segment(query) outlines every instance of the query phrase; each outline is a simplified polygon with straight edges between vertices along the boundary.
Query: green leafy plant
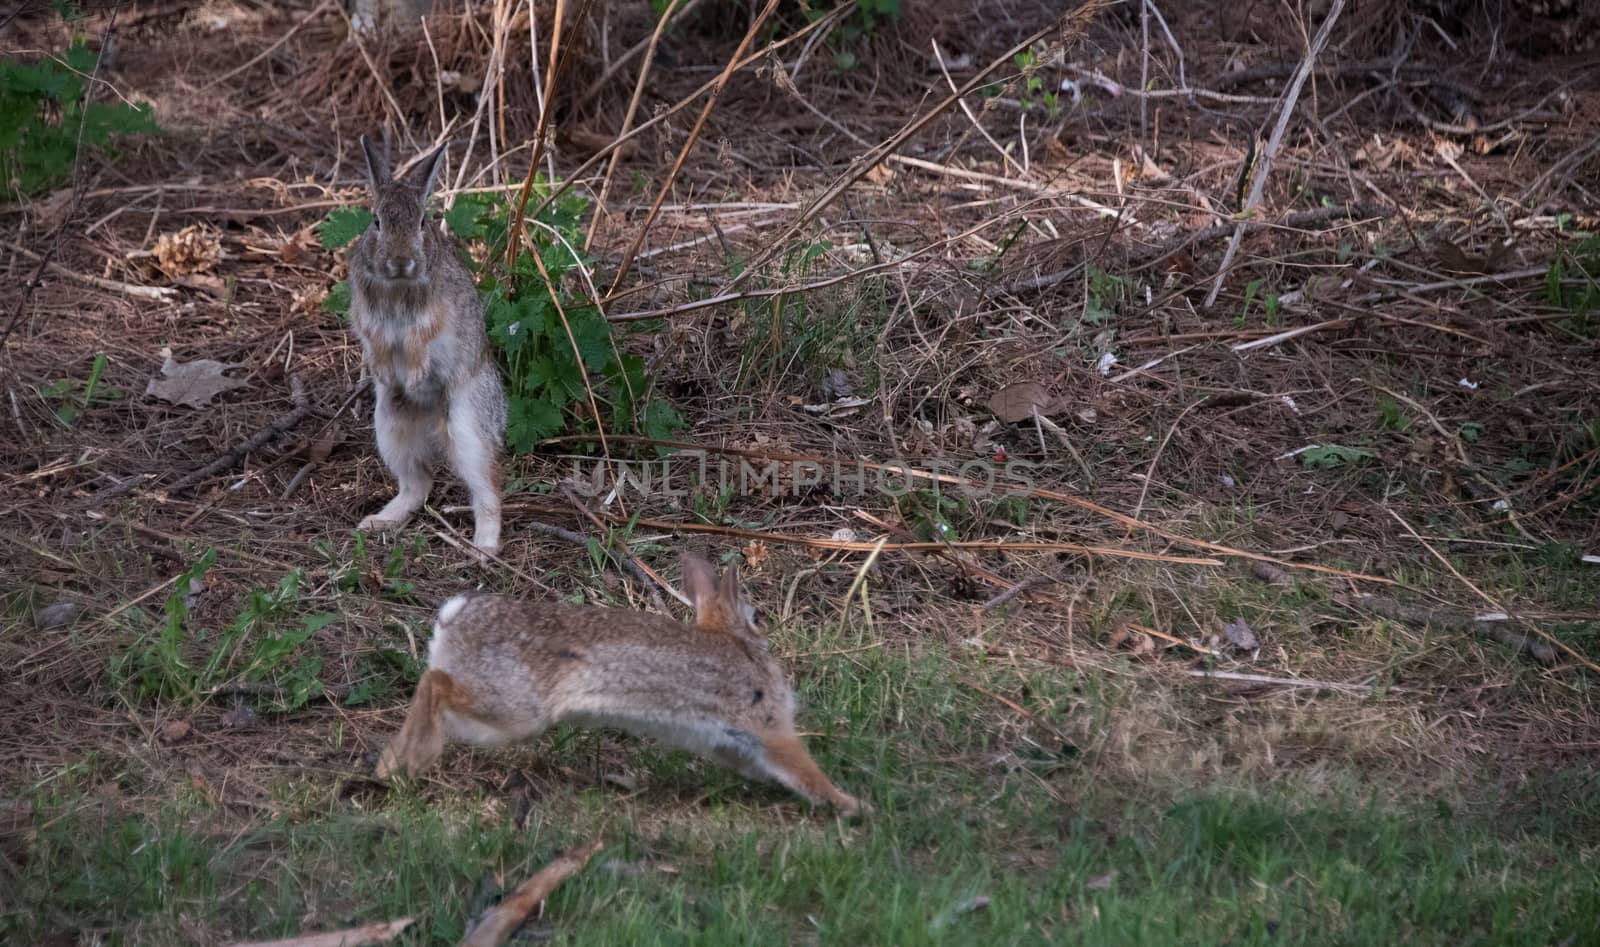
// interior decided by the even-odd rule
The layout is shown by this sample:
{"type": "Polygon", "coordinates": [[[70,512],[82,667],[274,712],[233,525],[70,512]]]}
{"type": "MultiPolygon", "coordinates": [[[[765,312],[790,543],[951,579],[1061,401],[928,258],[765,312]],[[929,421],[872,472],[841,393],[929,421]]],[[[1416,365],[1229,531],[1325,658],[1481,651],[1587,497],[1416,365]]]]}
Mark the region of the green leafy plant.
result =
{"type": "Polygon", "coordinates": [[[1059,92],[1045,90],[1043,78],[1037,73],[1041,64],[1036,53],[1032,50],[1027,50],[1013,57],[1014,62],[1022,75],[1022,89],[1019,96],[1021,107],[1026,111],[1038,106],[1042,105],[1050,117],[1056,117],[1060,111],[1059,92]]]}
{"type": "Polygon", "coordinates": [[[1550,304],[1565,309],[1573,315],[1580,331],[1586,328],[1589,314],[1600,309],[1600,236],[1586,236],[1560,252],[1550,265],[1546,277],[1546,295],[1550,304]]]}
{"type": "Polygon", "coordinates": [[[1386,397],[1379,401],[1380,422],[1384,428],[1401,433],[1410,427],[1411,422],[1402,412],[1399,406],[1394,399],[1386,397]]]}
{"type": "Polygon", "coordinates": [[[99,148],[108,147],[117,136],[157,131],[147,105],[134,106],[120,100],[85,103],[89,75],[93,75],[96,59],[79,38],[63,52],[29,63],[11,57],[0,61],[0,195],[9,201],[41,193],[67,179],[78,154],[79,144],[99,148]]]}
{"type": "MultiPolygon", "coordinates": [[[[569,193],[554,202],[529,223],[530,241],[520,246],[513,263],[504,265],[514,209],[511,199],[493,195],[460,195],[445,217],[452,234],[485,250],[462,260],[476,275],[485,306],[486,328],[506,382],[508,401],[507,444],[516,453],[523,453],[572,425],[590,429],[597,420],[589,402],[591,391],[606,429],[667,438],[683,423],[667,402],[650,397],[653,385],[641,358],[620,352],[608,321],[585,297],[567,288],[589,263],[577,249],[583,242],[581,219],[587,200],[569,193]]],[[[319,240],[326,249],[341,249],[357,238],[370,223],[370,213],[356,208],[337,208],[318,227],[319,240]]],[[[348,311],[348,287],[339,283],[322,304],[331,311],[348,311]]],[[[537,203],[551,191],[547,181],[536,184],[532,200],[537,203]]],[[[634,323],[631,331],[654,331],[653,323],[634,323]]]]}
{"type": "Polygon", "coordinates": [[[1304,467],[1319,469],[1331,469],[1349,465],[1354,465],[1375,457],[1372,452],[1342,445],[1329,443],[1315,446],[1301,452],[1299,458],[1304,467]]]}
{"type": "Polygon", "coordinates": [[[293,711],[324,692],[319,677],[323,663],[315,650],[304,647],[316,633],[338,617],[333,613],[299,614],[301,571],[293,570],[271,591],[252,590],[234,621],[216,635],[192,628],[189,601],[216,560],[215,550],[208,548],[189,571],[180,575],[164,606],[164,618],[150,640],[114,658],[110,673],[119,690],[131,698],[197,702],[225,684],[256,685],[267,695],[266,706],[275,711],[293,711]]]}
{"type": "Polygon", "coordinates": [[[1123,278],[1107,273],[1096,266],[1088,265],[1085,271],[1088,287],[1088,298],[1085,305],[1082,320],[1089,325],[1098,326],[1114,318],[1121,306],[1128,291],[1127,281],[1123,278]]]}
{"type": "Polygon", "coordinates": [[[100,384],[109,357],[104,353],[98,353],[93,361],[88,378],[81,383],[74,380],[57,380],[42,387],[39,392],[44,398],[61,401],[55,412],[57,418],[62,424],[70,426],[96,401],[106,402],[120,399],[123,395],[122,390],[100,384]]]}

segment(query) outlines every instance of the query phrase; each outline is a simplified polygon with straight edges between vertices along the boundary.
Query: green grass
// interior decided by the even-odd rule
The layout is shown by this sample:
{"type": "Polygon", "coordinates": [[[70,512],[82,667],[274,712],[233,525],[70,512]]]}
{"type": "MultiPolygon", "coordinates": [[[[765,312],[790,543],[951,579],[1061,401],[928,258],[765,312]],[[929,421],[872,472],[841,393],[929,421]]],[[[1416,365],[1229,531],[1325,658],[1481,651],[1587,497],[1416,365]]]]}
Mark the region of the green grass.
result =
{"type": "MultiPolygon", "coordinates": [[[[53,933],[100,934],[106,944],[152,944],[283,936],[409,915],[419,921],[400,943],[452,943],[495,890],[487,878],[512,886],[568,846],[598,835],[609,847],[552,897],[538,927],[557,944],[1342,944],[1551,944],[1587,935],[1600,910],[1600,796],[1591,773],[1557,773],[1508,797],[1483,774],[1482,789],[1380,802],[1352,769],[1344,782],[1278,779],[1270,785],[1224,772],[1197,783],[1120,776],[1095,738],[1113,716],[1185,714],[1184,708],[1139,704],[1142,685],[1130,676],[1050,670],[1027,672],[981,659],[885,649],[798,659],[811,744],[823,768],[876,810],[860,825],[843,825],[774,789],[744,786],[732,773],[634,741],[562,730],[528,751],[495,755],[456,750],[450,779],[381,793],[341,791],[342,779],[323,770],[285,770],[264,810],[220,806],[182,783],[149,787],[105,763],[52,774],[29,790],[36,835],[21,844],[0,835],[8,869],[0,942],[34,943],[53,933]],[[520,828],[499,776],[520,766],[537,788],[520,828]],[[103,788],[119,781],[163,800],[145,809],[107,804],[103,788]],[[1024,705],[1044,727],[1017,730],[1016,716],[956,676],[1024,705]],[[639,782],[630,792],[602,779],[621,762],[639,782]],[[458,771],[483,764],[496,777],[464,782],[458,771]]],[[[779,643],[792,650],[848,648],[831,635],[779,643]]]]}

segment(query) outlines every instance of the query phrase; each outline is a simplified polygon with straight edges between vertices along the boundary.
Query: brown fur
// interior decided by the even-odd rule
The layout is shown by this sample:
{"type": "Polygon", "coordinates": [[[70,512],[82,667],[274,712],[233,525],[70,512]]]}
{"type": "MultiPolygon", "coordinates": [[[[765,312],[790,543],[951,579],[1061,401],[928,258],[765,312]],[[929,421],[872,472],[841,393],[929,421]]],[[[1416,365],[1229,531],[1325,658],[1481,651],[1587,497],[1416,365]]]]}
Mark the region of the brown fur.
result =
{"type": "Polygon", "coordinates": [[[486,554],[498,551],[500,530],[499,460],[506,419],[506,399],[484,328],[483,305],[472,278],[449,241],[423,211],[442,157],[442,148],[424,159],[412,179],[394,180],[384,158],[363,138],[374,197],[374,223],[357,241],[351,253],[351,325],[360,341],[375,390],[375,430],[380,453],[399,483],[399,492],[381,511],[362,520],[361,529],[396,529],[428,498],[435,468],[442,459],[459,474],[472,494],[475,524],[474,544],[486,554]]]}
{"type": "Polygon", "coordinates": [[[429,669],[420,682],[405,724],[379,760],[378,775],[419,774],[436,762],[448,738],[494,746],[534,738],[555,723],[615,727],[702,754],[753,778],[776,781],[815,803],[829,803],[846,816],[860,810],[858,801],[838,789],[811,759],[795,728],[795,697],[782,667],[772,655],[731,570],[719,583],[712,568],[701,560],[685,557],[685,586],[697,609],[693,627],[657,613],[527,602],[501,595],[478,593],[455,597],[441,608],[430,649],[429,669]]]}

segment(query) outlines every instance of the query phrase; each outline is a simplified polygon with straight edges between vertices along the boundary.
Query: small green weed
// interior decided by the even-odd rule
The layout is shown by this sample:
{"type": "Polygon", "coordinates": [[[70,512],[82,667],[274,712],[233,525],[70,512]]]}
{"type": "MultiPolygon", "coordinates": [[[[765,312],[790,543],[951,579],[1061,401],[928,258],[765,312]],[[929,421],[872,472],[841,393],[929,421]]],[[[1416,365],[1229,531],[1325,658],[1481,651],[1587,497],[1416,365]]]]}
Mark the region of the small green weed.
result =
{"type": "Polygon", "coordinates": [[[61,402],[54,413],[63,425],[70,427],[97,401],[110,402],[121,399],[124,393],[119,389],[99,384],[108,361],[106,353],[98,353],[93,361],[87,379],[81,383],[73,380],[58,380],[41,387],[40,394],[45,398],[61,402]]]}
{"type": "Polygon", "coordinates": [[[1277,293],[1269,289],[1263,292],[1267,282],[1263,277],[1252,280],[1246,285],[1244,298],[1239,315],[1234,318],[1234,325],[1238,328],[1244,328],[1247,323],[1252,304],[1260,297],[1261,306],[1265,323],[1269,327],[1276,327],[1279,323],[1279,316],[1281,309],[1281,300],[1277,293]]]}
{"type": "MultiPolygon", "coordinates": [[[[837,367],[854,367],[868,361],[857,356],[875,345],[875,327],[881,319],[881,283],[864,279],[849,293],[806,292],[751,299],[744,303],[741,363],[734,387],[742,387],[754,377],[770,382],[802,373],[837,367]]],[[[775,280],[760,280],[760,285],[774,288],[807,276],[833,244],[823,241],[793,246],[785,255],[775,280]]],[[[743,265],[735,261],[730,268],[732,275],[740,274],[743,265]]]]}
{"type": "Polygon", "coordinates": [[[1332,469],[1344,466],[1352,466],[1374,458],[1375,454],[1369,451],[1343,445],[1328,443],[1315,446],[1301,452],[1298,456],[1303,466],[1316,469],[1332,469]]]}
{"type": "Polygon", "coordinates": [[[1042,105],[1049,117],[1054,118],[1060,114],[1059,93],[1053,90],[1046,90],[1042,77],[1038,74],[1041,64],[1038,55],[1032,50],[1027,50],[1014,56],[1014,63],[1021,72],[1022,90],[1020,97],[1021,107],[1026,110],[1042,105]]]}
{"type": "Polygon", "coordinates": [[[110,672],[116,690],[131,700],[197,702],[217,688],[229,683],[263,685],[272,696],[266,705],[275,711],[293,711],[322,694],[320,656],[304,645],[338,616],[330,613],[299,614],[301,571],[292,571],[271,591],[251,591],[237,617],[216,636],[191,626],[189,600],[217,560],[215,549],[207,549],[192,568],[179,577],[164,606],[164,617],[151,639],[113,658],[110,672]]]}
{"type": "Polygon", "coordinates": [[[1551,263],[1546,276],[1546,296],[1550,304],[1564,309],[1571,313],[1574,326],[1579,332],[1587,332],[1589,315],[1600,310],[1600,236],[1587,236],[1564,248],[1551,263]]]}
{"type": "Polygon", "coordinates": [[[1380,399],[1378,403],[1381,427],[1396,432],[1403,432],[1411,426],[1411,420],[1404,415],[1396,401],[1388,396],[1380,399]]]}
{"type": "Polygon", "coordinates": [[[67,179],[78,156],[79,141],[92,148],[108,148],[118,136],[157,132],[148,105],[133,106],[121,100],[86,103],[87,77],[93,74],[97,58],[78,37],[64,52],[29,63],[10,57],[0,61],[0,196],[9,201],[42,193],[67,179]]]}

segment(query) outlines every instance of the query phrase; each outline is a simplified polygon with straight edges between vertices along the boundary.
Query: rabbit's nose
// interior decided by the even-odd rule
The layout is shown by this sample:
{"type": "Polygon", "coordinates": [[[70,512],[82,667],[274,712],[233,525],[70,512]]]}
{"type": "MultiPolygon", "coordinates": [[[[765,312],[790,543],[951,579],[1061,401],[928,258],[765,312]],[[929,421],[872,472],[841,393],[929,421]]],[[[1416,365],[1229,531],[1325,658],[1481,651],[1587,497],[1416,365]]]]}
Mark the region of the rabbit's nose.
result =
{"type": "Polygon", "coordinates": [[[416,272],[416,259],[409,257],[391,257],[385,263],[386,275],[390,278],[411,278],[416,272]]]}

